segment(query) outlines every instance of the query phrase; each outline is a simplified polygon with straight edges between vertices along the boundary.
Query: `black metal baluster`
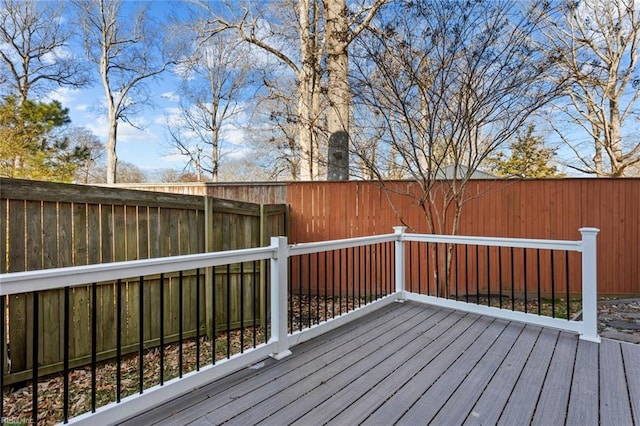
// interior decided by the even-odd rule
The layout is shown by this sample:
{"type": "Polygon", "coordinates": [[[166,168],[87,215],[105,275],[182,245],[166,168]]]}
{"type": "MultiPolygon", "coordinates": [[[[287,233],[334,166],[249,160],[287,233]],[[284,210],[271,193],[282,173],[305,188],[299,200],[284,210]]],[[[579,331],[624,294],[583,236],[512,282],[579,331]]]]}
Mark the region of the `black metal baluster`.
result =
{"type": "Polygon", "coordinates": [[[312,297],[311,290],[312,260],[310,252],[307,256],[307,286],[308,292],[307,296],[308,304],[308,328],[310,328],[312,324],[312,297]]]}
{"type": "Polygon", "coordinates": [[[356,280],[355,269],[355,247],[351,247],[351,265],[352,287],[352,309],[355,309],[356,296],[355,287],[356,280]]]}
{"type": "Polygon", "coordinates": [[[375,300],[374,297],[374,289],[373,282],[375,278],[374,279],[373,268],[373,249],[372,245],[369,245],[369,257],[368,255],[369,263],[369,281],[368,279],[369,285],[369,293],[371,301],[375,300]]]}
{"type": "Polygon", "coordinates": [[[138,311],[139,309],[138,318],[139,327],[138,358],[139,382],[139,392],[141,395],[144,391],[144,286],[143,288],[144,281],[144,277],[140,275],[139,279],[138,298],[138,311]]]}
{"type": "Polygon", "coordinates": [[[211,329],[211,341],[212,359],[211,364],[215,366],[216,360],[216,350],[217,332],[216,309],[217,295],[216,297],[217,291],[216,285],[217,283],[217,276],[215,267],[211,267],[211,271],[212,277],[211,276],[212,286],[211,296],[212,298],[212,309],[211,316],[212,320],[211,329]]]}
{"type": "Polygon", "coordinates": [[[122,280],[118,278],[116,286],[116,346],[116,402],[121,402],[121,376],[122,354],[122,280]]]}
{"type": "Polygon", "coordinates": [[[302,315],[303,307],[303,295],[302,290],[303,284],[303,264],[302,259],[303,255],[298,256],[299,275],[298,284],[298,315],[299,331],[303,330],[303,319],[302,315]]]}
{"type": "Polygon", "coordinates": [[[392,285],[392,275],[393,277],[392,271],[391,252],[391,248],[390,243],[384,243],[385,250],[385,254],[386,262],[385,260],[387,275],[387,294],[391,294],[391,292],[395,290],[392,285]]]}
{"type": "Polygon", "coordinates": [[[567,320],[571,320],[570,307],[570,285],[569,258],[569,252],[565,250],[565,260],[566,282],[566,294],[567,320]]]}
{"type": "Polygon", "coordinates": [[[536,249],[536,255],[537,261],[536,259],[537,265],[536,263],[537,269],[537,309],[538,315],[541,315],[541,284],[540,263],[540,249],[536,249]]]}
{"type": "Polygon", "coordinates": [[[359,309],[361,307],[362,297],[362,285],[363,281],[362,276],[362,264],[361,260],[362,246],[358,246],[357,250],[358,258],[357,264],[358,278],[358,305],[359,309]]]}
{"type": "Polygon", "coordinates": [[[196,371],[200,371],[200,351],[201,347],[200,336],[200,270],[198,267],[196,270],[196,301],[195,299],[196,306],[195,313],[196,351],[196,371]]]}
{"type": "Polygon", "coordinates": [[[476,304],[479,304],[479,293],[480,295],[479,286],[479,246],[477,245],[475,246],[476,258],[476,263],[475,261],[476,269],[476,275],[475,279],[476,283],[476,304]]]}
{"type": "Polygon", "coordinates": [[[459,279],[458,258],[458,245],[454,245],[455,248],[454,253],[454,259],[455,281],[455,300],[458,301],[459,299],[459,279]]]}
{"type": "Polygon", "coordinates": [[[498,254],[499,272],[498,270],[499,276],[499,308],[502,309],[503,307],[503,276],[502,255],[502,247],[499,246],[497,249],[498,249],[498,254]]]}
{"type": "Polygon", "coordinates": [[[320,289],[320,256],[319,252],[315,252],[316,266],[316,324],[320,323],[320,300],[321,296],[320,289]]]}
{"type": "Polygon", "coordinates": [[[96,378],[97,356],[97,284],[93,282],[91,292],[92,296],[91,319],[91,345],[92,349],[91,354],[91,410],[93,414],[96,410],[96,378]]]}
{"type": "Polygon", "coordinates": [[[490,251],[491,247],[486,245],[487,269],[487,306],[491,307],[491,285],[490,287],[491,279],[491,270],[490,255],[490,251]]]}
{"type": "Polygon", "coordinates": [[[350,312],[349,305],[349,300],[350,302],[349,293],[350,286],[349,285],[350,281],[349,266],[349,250],[347,247],[344,251],[345,263],[344,267],[345,271],[344,273],[345,277],[345,294],[346,312],[350,312]]]}
{"type": "Polygon", "coordinates": [[[244,353],[244,264],[242,261],[240,264],[240,353],[244,353]]]}
{"type": "Polygon", "coordinates": [[[266,272],[263,274],[264,294],[264,304],[265,320],[264,341],[265,345],[268,341],[270,336],[270,330],[268,324],[266,320],[269,312],[270,300],[270,290],[269,288],[271,284],[270,279],[270,261],[266,260],[262,261],[262,266],[266,272]]]}
{"type": "Polygon", "coordinates": [[[339,275],[338,283],[339,289],[338,287],[339,298],[338,296],[339,304],[339,314],[341,317],[342,313],[342,289],[343,285],[342,276],[343,276],[342,271],[342,249],[338,249],[338,266],[337,271],[339,275]]]}
{"type": "MultiPolygon", "coordinates": [[[[292,269],[293,265],[293,257],[288,257],[288,293],[289,305],[288,314],[289,330],[289,334],[293,334],[293,318],[294,314],[293,299],[292,289],[293,289],[292,277],[293,273],[292,269]]],[[[278,313],[273,313],[271,314],[275,315],[278,313]]],[[[278,285],[276,282],[274,285],[278,285]]]]}
{"type": "Polygon", "coordinates": [[[178,299],[179,304],[178,315],[178,323],[179,327],[178,334],[178,341],[179,349],[178,353],[179,369],[179,377],[182,378],[183,374],[183,273],[182,269],[179,273],[178,292],[179,292],[178,299]]]}
{"type": "MultiPolygon", "coordinates": [[[[409,266],[407,269],[409,273],[410,280],[409,287],[409,291],[413,291],[413,280],[411,279],[413,276],[413,272],[412,268],[413,262],[413,250],[414,242],[409,241],[409,266]]],[[[418,294],[420,289],[421,269],[421,262],[419,261],[417,262],[418,276],[418,294]]],[[[418,258],[420,258],[420,248],[418,245],[418,258]]]]}
{"type": "Polygon", "coordinates": [[[227,342],[226,349],[226,356],[228,360],[231,355],[231,299],[230,295],[231,289],[231,279],[230,264],[227,264],[226,267],[226,338],[227,342]]]}
{"type": "Polygon", "coordinates": [[[549,251],[550,255],[551,277],[551,296],[552,314],[552,318],[556,318],[555,311],[555,279],[554,252],[555,251],[551,250],[549,251]]]}
{"type": "Polygon", "coordinates": [[[252,334],[253,339],[252,344],[254,349],[257,345],[257,302],[256,304],[257,298],[257,282],[258,284],[257,275],[257,262],[255,259],[252,264],[253,269],[252,286],[252,316],[253,336],[252,334]]]}
{"type": "Polygon", "coordinates": [[[38,339],[39,333],[39,294],[36,290],[33,294],[33,325],[32,364],[32,424],[37,425],[38,423],[38,366],[38,361],[39,343],[38,339]]]}
{"type": "Polygon", "coordinates": [[[324,320],[326,323],[327,319],[328,311],[327,305],[328,299],[328,266],[327,261],[328,257],[326,251],[323,252],[324,260],[324,320]]]}
{"type": "Polygon", "coordinates": [[[447,243],[448,244],[444,244],[444,269],[445,269],[444,273],[445,277],[444,280],[444,284],[443,291],[444,289],[444,294],[442,294],[442,297],[448,298],[450,290],[449,281],[449,244],[447,243]]]}
{"type": "Polygon", "coordinates": [[[524,312],[528,314],[528,306],[527,285],[527,261],[526,248],[523,249],[524,269],[524,312]]]}
{"type": "Polygon", "coordinates": [[[435,261],[434,266],[435,280],[435,284],[434,293],[436,297],[440,297],[440,273],[439,256],[438,243],[435,243],[435,261]]]}
{"type": "Polygon", "coordinates": [[[159,318],[160,322],[159,326],[160,330],[159,342],[160,346],[159,348],[160,376],[160,385],[164,385],[164,336],[165,332],[164,315],[164,273],[160,273],[160,286],[159,291],[160,301],[159,318]]]}
{"type": "MultiPolygon", "coordinates": [[[[63,422],[68,424],[69,412],[69,360],[70,330],[70,291],[69,287],[64,287],[64,337],[63,360],[63,376],[64,380],[63,387],[63,422]]],[[[5,315],[4,311],[0,309],[0,315],[5,315]]],[[[2,394],[1,392],[2,388],[0,386],[0,398],[2,398],[2,394]]],[[[0,409],[0,418],[2,417],[0,409]]],[[[4,343],[1,339],[0,342],[4,343]]]]}
{"type": "Polygon", "coordinates": [[[431,257],[431,252],[428,241],[426,244],[426,292],[429,297],[431,293],[430,290],[431,275],[430,271],[431,257]]]}
{"type": "Polygon", "coordinates": [[[510,249],[511,271],[511,306],[512,311],[515,311],[515,282],[514,261],[514,249],[512,246],[510,249]]]}
{"type": "Polygon", "coordinates": [[[469,303],[469,279],[470,281],[469,274],[468,252],[469,247],[466,243],[465,246],[465,278],[466,276],[465,283],[465,299],[466,303],[469,303]]]}

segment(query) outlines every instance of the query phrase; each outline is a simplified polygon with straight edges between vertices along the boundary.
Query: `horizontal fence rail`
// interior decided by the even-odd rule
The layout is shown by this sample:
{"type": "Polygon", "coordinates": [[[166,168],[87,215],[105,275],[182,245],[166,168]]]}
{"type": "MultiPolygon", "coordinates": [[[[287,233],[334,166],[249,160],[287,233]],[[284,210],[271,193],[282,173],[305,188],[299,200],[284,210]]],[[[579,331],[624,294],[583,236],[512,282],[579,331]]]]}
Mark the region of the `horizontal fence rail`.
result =
{"type": "Polygon", "coordinates": [[[596,322],[596,229],[582,228],[582,241],[527,240],[410,234],[396,226],[393,234],[311,243],[288,245],[286,237],[274,237],[267,247],[106,264],[2,274],[0,290],[0,347],[5,361],[0,364],[1,416],[19,421],[51,421],[92,424],[118,422],[269,356],[279,360],[291,353],[289,348],[395,301],[410,299],[515,320],[576,331],[584,339],[598,341],[596,322]],[[9,324],[6,320],[7,300],[18,295],[24,297],[24,327],[32,329],[32,339],[28,341],[30,374],[22,383],[6,385],[11,369],[9,324]],[[41,298],[49,292],[59,292],[63,329],[53,336],[42,321],[41,298]],[[56,338],[64,353],[62,375],[43,377],[38,368],[47,356],[42,344],[44,338],[56,338]],[[580,292],[582,320],[574,320],[567,295],[571,290],[580,292]],[[50,380],[59,380],[56,410],[46,409],[50,380]],[[16,406],[11,398],[16,394],[31,394],[30,407],[16,406]],[[89,328],[90,342],[76,342],[77,327],[89,328]],[[112,317],[116,327],[109,329],[101,327],[99,312],[112,317]],[[541,301],[550,295],[551,311],[542,311],[541,301]],[[83,347],[86,360],[86,365],[76,360],[83,347]],[[523,299],[521,313],[516,308],[516,295],[523,299]],[[112,352],[100,349],[114,347],[112,352]]]}

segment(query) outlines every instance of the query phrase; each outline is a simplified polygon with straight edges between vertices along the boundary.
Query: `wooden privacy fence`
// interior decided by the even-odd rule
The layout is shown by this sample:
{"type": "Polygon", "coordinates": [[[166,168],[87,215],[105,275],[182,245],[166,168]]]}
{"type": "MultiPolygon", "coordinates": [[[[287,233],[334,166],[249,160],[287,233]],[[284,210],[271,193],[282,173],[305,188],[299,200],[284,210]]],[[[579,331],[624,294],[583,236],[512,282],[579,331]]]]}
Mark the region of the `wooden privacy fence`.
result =
{"type": "MultiPolygon", "coordinates": [[[[471,199],[464,205],[458,234],[474,236],[566,240],[580,240],[579,228],[586,227],[599,228],[598,241],[598,295],[640,295],[640,179],[633,178],[615,179],[574,178],[542,180],[474,180],[468,183],[466,196],[471,199]]],[[[415,200],[384,189],[380,183],[353,181],[349,182],[299,182],[287,184],[287,200],[290,210],[290,241],[296,243],[356,237],[390,232],[393,226],[402,225],[400,218],[416,232],[428,233],[427,223],[415,200]]],[[[415,182],[401,181],[388,183],[406,192],[415,191],[415,182]]],[[[535,252],[527,256],[528,274],[534,274],[535,252]]],[[[542,253],[541,258],[543,266],[549,263],[548,253],[542,253]]],[[[481,247],[480,264],[484,263],[484,254],[481,247]]],[[[529,275],[530,282],[536,282],[536,275],[529,275]]],[[[516,251],[516,259],[522,259],[522,253],[516,251]]],[[[491,252],[491,259],[497,259],[497,253],[491,252]]],[[[579,278],[579,265],[573,275],[579,278]]],[[[495,276],[498,268],[490,273],[495,276]]]]}
{"type": "MultiPolygon", "coordinates": [[[[7,179],[0,178],[0,273],[14,272],[162,257],[232,249],[257,247],[268,244],[270,236],[287,235],[287,205],[262,205],[196,196],[158,193],[99,187],[7,179]]],[[[215,283],[216,292],[233,291],[231,298],[237,301],[242,293],[249,312],[254,302],[264,319],[264,291],[257,292],[259,300],[249,300],[252,292],[248,291],[264,273],[259,264],[244,266],[241,278],[239,267],[228,271],[221,269],[185,272],[182,282],[182,308],[187,314],[183,325],[185,336],[194,335],[196,327],[209,331],[213,318],[205,317],[205,310],[196,317],[195,310],[196,284],[200,285],[200,295],[208,300],[215,283]],[[240,291],[241,281],[246,291],[240,291]]],[[[125,302],[121,321],[129,325],[128,318],[137,318],[140,308],[149,320],[145,321],[144,340],[148,348],[156,345],[160,337],[156,318],[159,307],[159,288],[163,284],[165,293],[164,318],[165,342],[171,342],[178,333],[177,313],[179,309],[178,276],[147,276],[142,284],[144,305],[138,305],[141,282],[135,277],[123,283],[121,296],[125,302]]],[[[103,324],[115,324],[116,282],[98,283],[94,294],[90,285],[72,289],[72,323],[70,356],[72,365],[83,365],[90,353],[90,307],[93,296],[97,299],[99,321],[103,324]]],[[[11,371],[3,383],[8,384],[27,379],[32,367],[33,294],[23,294],[9,297],[6,310],[11,367],[7,353],[1,353],[5,372],[11,371]]],[[[58,371],[62,368],[63,290],[53,290],[39,296],[39,372],[46,374],[58,371]]],[[[97,342],[100,360],[114,356],[116,342],[115,327],[105,326],[98,331],[97,342]]],[[[125,327],[122,338],[124,351],[135,348],[139,333],[135,327],[125,327]]],[[[223,305],[217,311],[216,324],[225,324],[227,314],[223,305]]],[[[239,311],[234,308],[230,313],[232,327],[240,322],[239,311]]],[[[227,294],[216,298],[223,301],[227,294]]]]}
{"type": "MultiPolygon", "coordinates": [[[[511,180],[473,180],[468,183],[466,197],[470,199],[463,207],[458,235],[518,238],[567,240],[580,239],[579,229],[583,227],[599,227],[598,244],[598,295],[640,295],[640,178],[605,179],[585,178],[511,180]]],[[[428,233],[427,222],[415,200],[384,188],[389,187],[400,192],[416,192],[416,183],[409,181],[378,182],[352,181],[348,182],[290,182],[234,184],[221,183],[149,184],[145,187],[168,192],[204,194],[239,200],[251,201],[267,199],[286,203],[290,210],[289,242],[296,243],[330,240],[388,233],[393,226],[406,224],[419,233],[428,233]]],[[[579,278],[580,268],[577,264],[572,275],[579,278]]],[[[536,254],[530,254],[526,262],[535,262],[536,254]]],[[[547,254],[542,254],[541,263],[549,262],[547,254]]],[[[523,266],[515,265],[517,277],[523,266]]],[[[481,263],[485,254],[481,251],[479,255],[481,263]]],[[[523,258],[522,253],[516,252],[516,258],[523,258]]],[[[537,280],[536,276],[529,276],[529,280],[537,280]]],[[[534,270],[532,265],[527,274],[534,270]]],[[[498,273],[492,270],[492,276],[498,273]]]]}

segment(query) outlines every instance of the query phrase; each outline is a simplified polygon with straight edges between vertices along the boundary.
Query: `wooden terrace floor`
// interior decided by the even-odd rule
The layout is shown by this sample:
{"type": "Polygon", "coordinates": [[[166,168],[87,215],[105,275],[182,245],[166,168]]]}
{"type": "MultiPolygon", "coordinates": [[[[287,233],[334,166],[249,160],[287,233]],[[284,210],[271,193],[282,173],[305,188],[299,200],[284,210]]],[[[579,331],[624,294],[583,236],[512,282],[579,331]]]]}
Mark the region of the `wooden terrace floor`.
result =
{"type": "Polygon", "coordinates": [[[226,423],[233,425],[265,424],[334,425],[429,425],[523,425],[527,424],[556,425],[640,425],[640,346],[603,339],[600,345],[579,340],[575,334],[409,302],[393,304],[331,332],[292,348],[293,355],[278,362],[270,359],[226,377],[130,420],[129,424],[183,424],[206,425],[226,423]]]}

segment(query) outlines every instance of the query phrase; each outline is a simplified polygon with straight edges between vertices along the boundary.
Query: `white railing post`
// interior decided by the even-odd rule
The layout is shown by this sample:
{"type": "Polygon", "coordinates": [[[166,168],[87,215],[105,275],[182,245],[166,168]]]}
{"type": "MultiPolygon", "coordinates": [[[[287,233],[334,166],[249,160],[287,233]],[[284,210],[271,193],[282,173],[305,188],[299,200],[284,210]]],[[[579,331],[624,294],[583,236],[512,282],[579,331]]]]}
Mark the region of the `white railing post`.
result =
{"type": "Polygon", "coordinates": [[[597,247],[596,245],[599,229],[595,228],[581,228],[580,231],[582,235],[582,310],[583,330],[579,339],[596,342],[600,342],[597,326],[597,247]]]}
{"type": "Polygon", "coordinates": [[[399,296],[399,300],[405,301],[405,258],[404,241],[402,240],[402,236],[407,227],[401,226],[395,226],[393,228],[396,235],[395,246],[395,289],[399,296]]]}
{"type": "Polygon", "coordinates": [[[287,317],[288,263],[288,245],[286,237],[271,237],[271,246],[277,248],[277,253],[271,259],[271,336],[270,341],[275,343],[276,349],[270,356],[278,360],[291,354],[288,343],[287,324],[287,317]]]}

